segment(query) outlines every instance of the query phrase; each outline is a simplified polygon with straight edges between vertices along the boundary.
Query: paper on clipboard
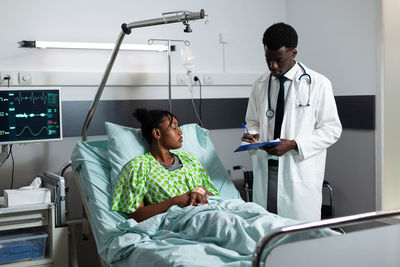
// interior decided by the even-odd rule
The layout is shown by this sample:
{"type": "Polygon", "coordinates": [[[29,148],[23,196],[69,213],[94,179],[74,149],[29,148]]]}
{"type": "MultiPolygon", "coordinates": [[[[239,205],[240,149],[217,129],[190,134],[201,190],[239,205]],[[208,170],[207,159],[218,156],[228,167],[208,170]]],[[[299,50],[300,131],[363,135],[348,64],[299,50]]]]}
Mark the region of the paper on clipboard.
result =
{"type": "Polygon", "coordinates": [[[267,142],[255,143],[250,143],[244,142],[233,152],[238,152],[242,151],[253,150],[263,147],[272,147],[277,145],[282,142],[280,139],[278,139],[271,141],[267,142]]]}

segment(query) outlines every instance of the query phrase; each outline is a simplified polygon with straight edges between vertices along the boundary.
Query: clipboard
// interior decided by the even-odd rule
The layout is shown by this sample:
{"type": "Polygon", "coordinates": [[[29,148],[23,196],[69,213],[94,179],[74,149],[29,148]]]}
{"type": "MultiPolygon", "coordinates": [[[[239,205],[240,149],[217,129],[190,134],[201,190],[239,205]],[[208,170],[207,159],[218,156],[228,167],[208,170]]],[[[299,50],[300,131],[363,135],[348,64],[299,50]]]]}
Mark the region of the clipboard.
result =
{"type": "Polygon", "coordinates": [[[282,141],[278,139],[273,141],[258,143],[244,143],[234,150],[234,152],[238,152],[242,151],[253,150],[263,147],[272,147],[277,145],[282,142],[282,141]]]}

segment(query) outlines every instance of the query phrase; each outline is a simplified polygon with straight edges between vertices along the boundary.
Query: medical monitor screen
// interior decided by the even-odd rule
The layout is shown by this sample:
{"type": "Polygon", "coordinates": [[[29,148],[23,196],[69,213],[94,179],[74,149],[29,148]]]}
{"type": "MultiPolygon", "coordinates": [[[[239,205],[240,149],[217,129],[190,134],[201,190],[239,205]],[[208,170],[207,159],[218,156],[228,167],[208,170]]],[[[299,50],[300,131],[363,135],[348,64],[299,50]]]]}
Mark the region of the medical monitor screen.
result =
{"type": "Polygon", "coordinates": [[[60,88],[0,88],[0,144],[25,143],[31,143],[45,141],[58,140],[62,140],[61,107],[60,88]]]}

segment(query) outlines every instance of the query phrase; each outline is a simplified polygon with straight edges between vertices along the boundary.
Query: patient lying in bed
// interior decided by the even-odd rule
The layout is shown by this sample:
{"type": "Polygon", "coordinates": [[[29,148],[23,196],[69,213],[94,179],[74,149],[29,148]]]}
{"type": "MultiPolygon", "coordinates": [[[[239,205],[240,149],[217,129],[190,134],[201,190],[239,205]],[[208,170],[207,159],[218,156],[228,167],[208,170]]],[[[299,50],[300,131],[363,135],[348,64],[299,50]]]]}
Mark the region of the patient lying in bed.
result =
{"type": "Polygon", "coordinates": [[[170,149],[178,149],[183,145],[182,132],[179,128],[177,119],[173,114],[167,111],[157,110],[148,111],[143,109],[137,109],[134,114],[141,124],[142,133],[150,145],[150,152],[132,159],[124,168],[119,177],[114,190],[112,208],[117,211],[121,211],[130,214],[130,217],[139,222],[166,211],[173,206],[185,207],[189,205],[208,204],[207,196],[220,195],[210,178],[198,160],[194,156],[189,153],[181,152],[171,153],[170,149]]]}
{"type": "MultiPolygon", "coordinates": [[[[106,122],[108,140],[85,142],[78,142],[71,157],[74,169],[79,175],[80,182],[87,201],[89,215],[99,254],[111,267],[143,266],[251,266],[252,254],[259,239],[273,229],[284,226],[298,224],[299,222],[269,213],[263,208],[255,203],[242,201],[217,155],[206,130],[194,124],[182,126],[184,141],[182,141],[176,118],[167,113],[159,125],[150,125],[150,135],[135,129],[106,122]],[[142,136],[150,136],[151,148],[142,136]],[[129,213],[135,220],[126,218],[129,213]]],[[[332,235],[332,231],[320,230],[307,233],[301,233],[275,240],[273,246],[285,242],[332,235]]]]}

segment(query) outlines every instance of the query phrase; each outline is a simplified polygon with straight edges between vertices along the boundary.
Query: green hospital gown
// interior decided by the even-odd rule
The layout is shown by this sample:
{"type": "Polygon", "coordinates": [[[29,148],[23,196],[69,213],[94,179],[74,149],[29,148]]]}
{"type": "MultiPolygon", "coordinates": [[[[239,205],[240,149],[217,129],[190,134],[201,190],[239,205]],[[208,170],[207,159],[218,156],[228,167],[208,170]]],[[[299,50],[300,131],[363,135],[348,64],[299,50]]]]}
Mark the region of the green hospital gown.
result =
{"type": "Polygon", "coordinates": [[[220,195],[210,178],[201,164],[192,154],[184,152],[173,152],[178,156],[182,163],[183,167],[173,171],[168,171],[149,153],[136,157],[126,164],[119,177],[113,193],[112,209],[130,214],[136,210],[144,199],[150,204],[159,203],[178,195],[181,195],[198,186],[204,186],[211,193],[215,195],[220,195]]]}

